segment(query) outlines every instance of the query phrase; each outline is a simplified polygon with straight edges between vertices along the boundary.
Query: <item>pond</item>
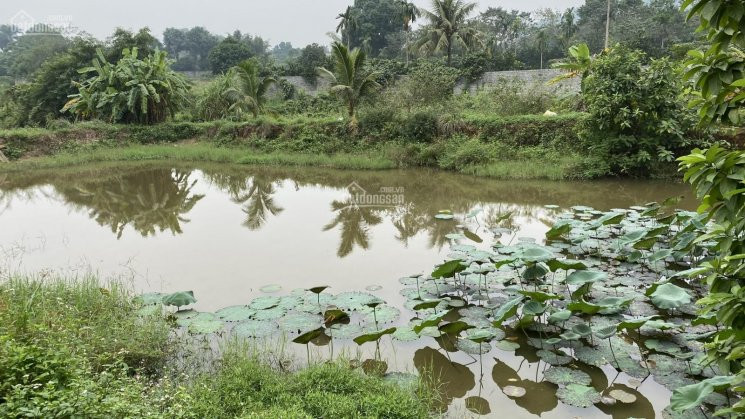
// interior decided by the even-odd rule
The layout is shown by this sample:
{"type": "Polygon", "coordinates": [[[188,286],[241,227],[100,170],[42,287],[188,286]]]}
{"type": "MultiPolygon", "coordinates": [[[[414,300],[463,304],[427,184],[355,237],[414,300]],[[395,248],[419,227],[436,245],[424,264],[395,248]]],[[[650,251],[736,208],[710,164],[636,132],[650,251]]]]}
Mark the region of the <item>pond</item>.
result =
{"type": "MultiPolygon", "coordinates": [[[[404,295],[419,273],[427,275],[452,252],[456,243],[487,250],[497,241],[505,245],[534,240],[541,243],[560,213],[573,206],[582,205],[605,211],[685,195],[678,207],[694,210],[695,204],[686,185],[653,181],[605,181],[591,182],[498,181],[426,170],[370,171],[343,171],[319,168],[289,168],[212,165],[188,166],[153,162],[132,164],[106,164],[56,170],[0,174],[0,255],[4,272],[54,272],[76,277],[93,271],[103,277],[125,279],[143,293],[193,290],[197,311],[210,312],[259,300],[272,308],[281,308],[296,299],[298,304],[311,304],[300,290],[323,285],[330,287],[321,294],[343,294],[352,299],[371,294],[387,302],[379,311],[384,327],[405,325],[415,314],[404,295]]],[[[367,366],[385,360],[387,371],[417,372],[426,369],[441,377],[444,406],[452,416],[478,414],[508,417],[655,417],[669,404],[670,391],[652,379],[636,379],[607,365],[600,367],[577,363],[574,367],[590,376],[597,391],[611,387],[635,396],[635,402],[578,408],[557,400],[557,386],[542,378],[549,367],[527,343],[526,335],[508,332],[508,339],[480,356],[466,353],[442,338],[398,339],[388,337],[360,346],[342,339],[335,350],[347,349],[370,361],[367,366]]],[[[312,357],[328,357],[327,344],[314,339],[312,357]]],[[[357,314],[370,317],[369,306],[357,314]]],[[[304,346],[298,356],[305,358],[304,346]]]]}

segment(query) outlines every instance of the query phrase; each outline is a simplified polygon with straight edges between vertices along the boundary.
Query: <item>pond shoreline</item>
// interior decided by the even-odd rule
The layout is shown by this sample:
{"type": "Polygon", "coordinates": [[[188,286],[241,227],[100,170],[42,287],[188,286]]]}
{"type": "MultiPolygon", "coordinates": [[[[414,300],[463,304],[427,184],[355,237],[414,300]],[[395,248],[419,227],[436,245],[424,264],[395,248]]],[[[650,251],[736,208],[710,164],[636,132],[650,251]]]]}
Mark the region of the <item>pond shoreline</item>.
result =
{"type": "MultiPolygon", "coordinates": [[[[128,161],[165,159],[177,161],[328,167],[342,169],[358,169],[371,170],[423,167],[495,179],[589,180],[598,177],[600,173],[589,169],[598,163],[597,157],[581,146],[577,130],[586,117],[583,113],[549,117],[534,115],[517,117],[475,118],[464,120],[458,127],[423,140],[414,140],[397,137],[366,127],[352,128],[342,121],[331,119],[260,119],[249,122],[218,121],[197,123],[191,122],[175,122],[149,126],[116,125],[99,122],[82,122],[52,129],[26,128],[0,131],[0,149],[11,162],[0,165],[0,172],[23,170],[41,167],[59,167],[101,161],[128,161]]],[[[680,179],[675,162],[655,168],[649,178],[680,179]]]]}
{"type": "MultiPolygon", "coordinates": [[[[264,152],[244,147],[224,147],[212,144],[191,141],[165,145],[130,145],[122,147],[99,145],[76,151],[63,151],[47,155],[21,158],[0,164],[0,173],[9,173],[21,171],[70,167],[94,163],[111,162],[162,161],[191,163],[220,163],[244,165],[318,167],[351,170],[386,170],[412,168],[421,168],[485,178],[504,180],[581,180],[569,174],[572,164],[573,157],[562,157],[552,161],[539,161],[539,159],[515,160],[507,160],[486,164],[465,166],[454,170],[425,166],[408,166],[393,158],[384,150],[373,150],[365,152],[322,154],[295,152],[264,152]]],[[[680,179],[677,173],[671,171],[658,179],[680,183],[680,179]]]]}

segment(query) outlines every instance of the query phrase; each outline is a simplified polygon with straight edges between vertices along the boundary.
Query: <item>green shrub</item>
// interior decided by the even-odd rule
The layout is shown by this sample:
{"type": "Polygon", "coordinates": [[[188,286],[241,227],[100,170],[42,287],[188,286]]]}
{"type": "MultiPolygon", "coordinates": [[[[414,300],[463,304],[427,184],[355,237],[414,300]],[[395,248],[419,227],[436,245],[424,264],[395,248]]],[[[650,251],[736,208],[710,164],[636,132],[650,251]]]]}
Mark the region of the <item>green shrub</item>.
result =
{"type": "Polygon", "coordinates": [[[193,414],[197,417],[228,418],[245,416],[249,414],[264,417],[270,413],[282,412],[280,417],[356,417],[423,418],[431,416],[428,410],[432,395],[425,387],[416,388],[412,391],[386,383],[375,377],[367,376],[340,363],[333,363],[313,365],[296,373],[279,373],[264,364],[252,355],[230,346],[215,374],[206,374],[198,377],[192,388],[195,402],[193,414]]]}
{"type": "Polygon", "coordinates": [[[582,114],[562,114],[564,115],[550,116],[532,115],[505,117],[488,117],[480,115],[469,115],[464,118],[465,122],[473,126],[484,142],[497,142],[518,147],[542,145],[552,147],[562,147],[577,148],[579,144],[579,138],[577,133],[586,116],[582,114]]]}
{"type": "Polygon", "coordinates": [[[453,90],[459,77],[458,70],[437,62],[419,60],[406,76],[396,82],[394,86],[382,93],[381,101],[388,106],[398,109],[403,108],[408,112],[416,108],[441,105],[453,95],[453,90]]]}
{"type": "Polygon", "coordinates": [[[437,115],[431,112],[417,112],[407,117],[401,124],[401,135],[408,140],[422,142],[431,142],[437,135],[437,126],[438,122],[437,115]]]}
{"type": "Polygon", "coordinates": [[[583,99],[590,115],[582,135],[585,147],[600,160],[608,160],[610,168],[607,174],[643,176],[653,172],[661,163],[672,162],[675,156],[691,146],[690,138],[698,136],[693,133],[695,114],[686,108],[680,94],[683,89],[680,79],[669,59],[648,60],[644,52],[617,45],[607,52],[600,55],[592,63],[589,74],[583,81],[583,99]]]}
{"type": "Polygon", "coordinates": [[[198,120],[205,121],[209,121],[227,118],[234,114],[230,109],[232,102],[228,99],[224,93],[227,89],[237,88],[237,79],[230,75],[222,74],[215,77],[202,91],[197,94],[194,109],[195,116],[198,120]]]}
{"type": "Polygon", "coordinates": [[[468,166],[487,163],[493,161],[495,157],[495,145],[483,143],[475,138],[456,137],[449,140],[445,149],[438,161],[439,166],[444,169],[455,170],[461,169],[468,166]]]}
{"type": "Polygon", "coordinates": [[[541,114],[555,106],[556,94],[543,84],[529,84],[517,79],[500,79],[496,84],[480,89],[473,93],[460,95],[453,99],[454,106],[461,107],[464,111],[489,115],[509,116],[522,115],[541,114]]]}
{"type": "Polygon", "coordinates": [[[387,107],[374,107],[361,112],[358,119],[358,127],[361,135],[367,135],[376,137],[394,134],[397,128],[397,114],[395,110],[387,107]]]}

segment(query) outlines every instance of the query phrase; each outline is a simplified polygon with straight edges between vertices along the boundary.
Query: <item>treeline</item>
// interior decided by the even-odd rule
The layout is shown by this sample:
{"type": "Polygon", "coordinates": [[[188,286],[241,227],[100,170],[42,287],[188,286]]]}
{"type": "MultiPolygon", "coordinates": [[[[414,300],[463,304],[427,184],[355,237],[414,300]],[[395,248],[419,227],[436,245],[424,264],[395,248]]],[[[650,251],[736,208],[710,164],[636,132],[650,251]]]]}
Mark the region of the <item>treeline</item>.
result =
{"type": "MultiPolygon", "coordinates": [[[[272,46],[267,39],[237,30],[227,35],[212,33],[203,27],[183,28],[166,28],[160,41],[146,28],[134,33],[119,29],[103,42],[88,36],[71,39],[59,35],[27,36],[4,24],[0,29],[0,76],[25,79],[50,57],[69,50],[81,42],[110,47],[115,53],[125,43],[135,43],[143,53],[156,48],[167,51],[176,71],[211,71],[217,75],[245,59],[256,57],[275,74],[314,77],[316,67],[325,63],[327,51],[324,46],[313,44],[298,48],[287,42],[279,42],[272,46]]],[[[551,61],[563,58],[569,45],[585,42],[595,54],[605,46],[607,0],[587,0],[583,6],[564,10],[546,9],[529,12],[492,7],[452,24],[462,27],[462,33],[473,33],[472,39],[452,43],[452,66],[463,69],[472,75],[488,71],[543,68],[548,66],[551,61]]],[[[447,52],[422,42],[430,36],[434,25],[429,13],[404,0],[355,0],[354,4],[338,15],[335,33],[349,48],[360,47],[371,57],[399,61],[435,56],[446,56],[447,52]]],[[[610,0],[610,44],[620,43],[643,51],[651,57],[682,54],[697,39],[694,32],[697,22],[686,22],[677,0],[610,0]]]]}

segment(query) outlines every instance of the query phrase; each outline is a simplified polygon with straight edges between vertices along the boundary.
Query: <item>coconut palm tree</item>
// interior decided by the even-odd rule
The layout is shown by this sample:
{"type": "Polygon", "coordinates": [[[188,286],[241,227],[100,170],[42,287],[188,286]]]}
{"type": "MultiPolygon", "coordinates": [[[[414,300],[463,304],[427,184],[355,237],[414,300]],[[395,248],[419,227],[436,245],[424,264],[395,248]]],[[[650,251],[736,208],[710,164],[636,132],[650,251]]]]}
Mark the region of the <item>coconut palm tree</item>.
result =
{"type": "Polygon", "coordinates": [[[335,62],[335,72],[333,73],[324,68],[317,67],[318,74],[332,82],[330,90],[339,96],[346,104],[348,108],[348,114],[352,122],[355,123],[356,110],[360,100],[381,86],[376,81],[379,75],[376,73],[368,73],[364,71],[366,57],[366,53],[358,48],[353,49],[350,53],[349,48],[338,42],[332,44],[332,51],[335,62]]]}
{"type": "Polygon", "coordinates": [[[537,32],[535,42],[536,40],[536,46],[539,51],[540,55],[540,69],[543,69],[543,58],[544,52],[548,45],[549,40],[548,31],[544,28],[542,28],[537,32]]]}
{"type": "Polygon", "coordinates": [[[247,111],[252,113],[255,118],[262,111],[265,100],[266,93],[271,85],[277,82],[273,77],[260,78],[257,64],[251,60],[245,60],[230,70],[229,76],[237,78],[238,82],[237,86],[231,86],[226,89],[223,94],[232,104],[229,109],[240,114],[247,111]]]}
{"type": "Polygon", "coordinates": [[[412,29],[412,25],[421,14],[419,8],[413,3],[406,0],[399,0],[399,5],[401,6],[402,10],[403,28],[405,33],[406,39],[406,43],[404,47],[406,55],[406,64],[408,67],[409,61],[409,50],[410,34],[412,29]]]}
{"type": "Polygon", "coordinates": [[[336,32],[341,34],[342,38],[346,38],[346,45],[348,49],[350,47],[351,37],[352,33],[356,31],[358,27],[358,21],[357,16],[352,7],[348,6],[345,12],[338,14],[336,19],[338,19],[339,23],[336,28],[336,32]]]}
{"type": "Polygon", "coordinates": [[[467,24],[467,19],[476,7],[476,3],[467,3],[462,0],[432,0],[432,11],[424,10],[423,14],[429,22],[429,26],[420,40],[416,44],[418,50],[426,55],[435,52],[445,52],[447,57],[447,65],[451,64],[453,46],[457,44],[467,49],[476,44],[480,44],[479,33],[475,28],[467,24]]]}

